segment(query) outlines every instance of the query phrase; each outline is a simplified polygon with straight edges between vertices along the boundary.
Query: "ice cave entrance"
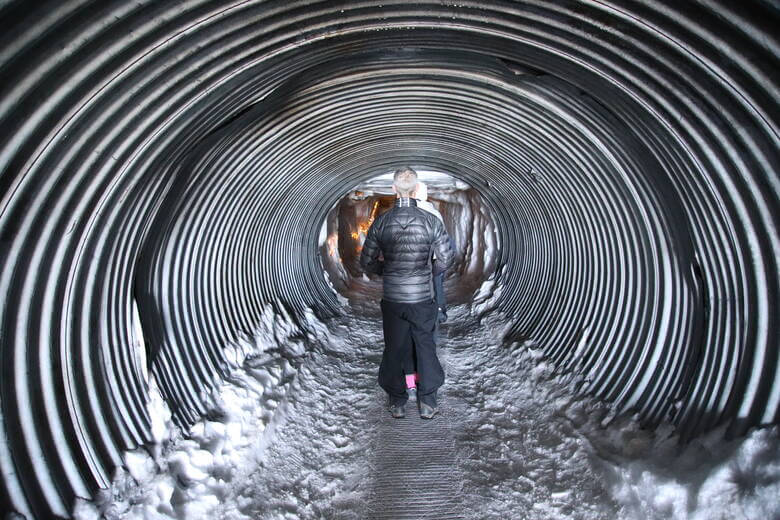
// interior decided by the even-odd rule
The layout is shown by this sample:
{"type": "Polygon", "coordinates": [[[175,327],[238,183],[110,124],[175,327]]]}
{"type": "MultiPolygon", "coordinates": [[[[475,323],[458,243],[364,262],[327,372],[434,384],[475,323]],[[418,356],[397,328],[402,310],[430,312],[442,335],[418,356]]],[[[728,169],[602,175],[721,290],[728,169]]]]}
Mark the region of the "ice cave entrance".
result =
{"type": "MultiPolygon", "coordinates": [[[[470,301],[475,293],[496,268],[496,250],[499,242],[494,222],[489,210],[478,190],[461,180],[445,172],[418,170],[419,180],[428,186],[428,199],[441,214],[456,251],[455,262],[446,274],[445,289],[449,306],[470,301]]],[[[378,175],[352,188],[330,210],[322,226],[320,237],[320,256],[325,274],[334,290],[352,302],[381,297],[381,278],[370,278],[364,274],[359,264],[360,253],[369,227],[374,220],[393,206],[395,198],[392,188],[393,172],[378,175]]]]}

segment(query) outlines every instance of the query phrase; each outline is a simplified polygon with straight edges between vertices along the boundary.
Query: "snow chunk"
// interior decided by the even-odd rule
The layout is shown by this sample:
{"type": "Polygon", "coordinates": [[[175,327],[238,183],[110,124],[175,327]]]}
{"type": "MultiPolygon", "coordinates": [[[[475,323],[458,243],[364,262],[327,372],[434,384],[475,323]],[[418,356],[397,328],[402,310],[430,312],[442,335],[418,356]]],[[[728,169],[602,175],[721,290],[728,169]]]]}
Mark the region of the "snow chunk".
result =
{"type": "Polygon", "coordinates": [[[74,520],[100,520],[101,516],[101,512],[95,504],[81,498],[77,498],[73,512],[73,516],[74,520]]]}
{"type": "Polygon", "coordinates": [[[133,478],[140,481],[148,479],[154,474],[155,468],[154,462],[145,450],[140,449],[125,452],[124,458],[125,464],[133,478]]]}

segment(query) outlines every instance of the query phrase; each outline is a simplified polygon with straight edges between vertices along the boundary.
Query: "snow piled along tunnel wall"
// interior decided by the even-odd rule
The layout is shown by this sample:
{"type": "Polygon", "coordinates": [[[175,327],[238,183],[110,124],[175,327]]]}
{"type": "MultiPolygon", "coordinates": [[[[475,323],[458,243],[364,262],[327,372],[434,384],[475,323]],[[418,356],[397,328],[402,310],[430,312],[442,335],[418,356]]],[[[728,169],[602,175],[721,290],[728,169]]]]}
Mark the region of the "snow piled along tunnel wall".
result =
{"type": "Polygon", "coordinates": [[[494,221],[500,245],[494,282],[502,288],[497,304],[511,321],[507,341],[533,338],[552,363],[586,375],[582,390],[639,413],[648,426],[668,418],[687,438],[728,422],[733,436],[752,426],[778,422],[778,212],[778,161],[777,8],[761,0],[745,4],[652,2],[402,2],[52,1],[31,3],[13,0],[0,6],[0,294],[1,506],[31,516],[67,516],[75,496],[90,496],[107,483],[124,450],[152,441],[144,371],[136,357],[132,307],[138,305],[150,368],[178,425],[189,425],[207,410],[208,393],[229,369],[223,349],[256,331],[269,304],[292,319],[308,307],[322,318],[341,309],[318,259],[318,233],[330,208],[359,183],[402,165],[450,174],[478,190],[494,221]]]}

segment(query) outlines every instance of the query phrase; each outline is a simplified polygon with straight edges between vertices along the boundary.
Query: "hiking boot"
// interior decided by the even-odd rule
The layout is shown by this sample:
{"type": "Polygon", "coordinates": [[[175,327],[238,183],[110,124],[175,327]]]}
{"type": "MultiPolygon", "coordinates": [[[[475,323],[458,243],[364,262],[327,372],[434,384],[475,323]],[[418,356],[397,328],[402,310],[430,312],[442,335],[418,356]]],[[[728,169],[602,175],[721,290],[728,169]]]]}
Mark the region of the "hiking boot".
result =
{"type": "Polygon", "coordinates": [[[438,412],[438,408],[427,404],[423,402],[419,403],[420,407],[420,417],[423,419],[432,419],[438,412]]]}
{"type": "Polygon", "coordinates": [[[389,410],[393,418],[405,418],[405,413],[404,404],[393,404],[389,406],[389,410]]]}

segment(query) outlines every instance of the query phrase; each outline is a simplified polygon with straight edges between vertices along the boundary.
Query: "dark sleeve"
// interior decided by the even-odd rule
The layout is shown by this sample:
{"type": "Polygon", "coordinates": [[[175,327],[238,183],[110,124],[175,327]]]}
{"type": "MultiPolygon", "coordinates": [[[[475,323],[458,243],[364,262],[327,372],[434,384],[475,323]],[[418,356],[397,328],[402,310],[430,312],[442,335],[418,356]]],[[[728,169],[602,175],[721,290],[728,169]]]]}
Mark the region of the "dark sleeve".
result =
{"type": "Polygon", "coordinates": [[[377,236],[376,222],[369,228],[360,256],[360,264],[364,271],[369,273],[382,275],[383,263],[378,260],[380,252],[380,248],[377,236]]]}
{"type": "Polygon", "coordinates": [[[436,257],[434,264],[438,273],[443,272],[453,264],[454,254],[450,238],[443,224],[438,218],[434,218],[434,228],[433,233],[434,237],[433,246],[433,251],[436,257]]]}
{"type": "Polygon", "coordinates": [[[446,310],[446,296],[444,288],[444,272],[442,271],[441,273],[437,273],[433,278],[434,286],[434,294],[437,305],[441,310],[446,310]]]}

